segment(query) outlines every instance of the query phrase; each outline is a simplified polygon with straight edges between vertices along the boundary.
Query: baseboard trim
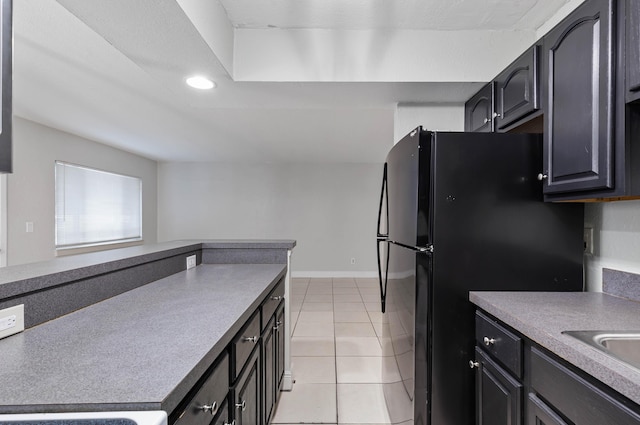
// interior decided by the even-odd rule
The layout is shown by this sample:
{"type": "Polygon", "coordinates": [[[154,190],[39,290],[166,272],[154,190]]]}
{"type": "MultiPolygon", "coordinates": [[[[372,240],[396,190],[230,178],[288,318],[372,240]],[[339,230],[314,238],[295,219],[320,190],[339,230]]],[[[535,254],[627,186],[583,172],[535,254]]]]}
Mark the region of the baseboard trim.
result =
{"type": "Polygon", "coordinates": [[[361,271],[357,272],[351,271],[292,271],[291,275],[293,279],[294,278],[377,278],[378,276],[377,271],[361,271]]]}

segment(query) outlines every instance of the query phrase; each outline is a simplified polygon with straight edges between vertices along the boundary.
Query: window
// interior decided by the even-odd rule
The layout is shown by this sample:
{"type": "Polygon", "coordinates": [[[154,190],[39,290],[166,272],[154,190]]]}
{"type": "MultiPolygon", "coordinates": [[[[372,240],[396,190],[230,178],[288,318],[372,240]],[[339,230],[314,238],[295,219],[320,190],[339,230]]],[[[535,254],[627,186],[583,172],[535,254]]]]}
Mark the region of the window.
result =
{"type": "Polygon", "coordinates": [[[141,200],[142,182],[140,178],[127,176],[56,161],[55,166],[55,194],[56,248],[67,248],[141,240],[142,236],[141,200]]]}

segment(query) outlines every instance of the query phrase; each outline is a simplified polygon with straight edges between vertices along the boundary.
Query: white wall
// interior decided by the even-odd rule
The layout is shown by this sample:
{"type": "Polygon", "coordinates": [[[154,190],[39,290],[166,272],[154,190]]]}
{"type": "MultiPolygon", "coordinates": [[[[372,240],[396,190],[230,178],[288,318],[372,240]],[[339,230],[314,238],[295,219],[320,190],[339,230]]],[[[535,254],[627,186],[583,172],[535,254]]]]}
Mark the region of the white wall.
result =
{"type": "Polygon", "coordinates": [[[240,239],[287,238],[297,240],[297,247],[293,250],[292,271],[298,276],[374,276],[376,269],[376,236],[377,212],[383,165],[338,163],[326,164],[231,164],[209,163],[160,163],[158,167],[158,237],[160,241],[190,238],[223,238],[240,239]],[[356,265],[349,264],[351,257],[356,259],[356,265]]]}
{"type": "Polygon", "coordinates": [[[587,203],[585,210],[585,226],[592,226],[594,230],[594,255],[585,255],[585,269],[587,288],[591,291],[602,291],[602,271],[603,267],[640,274],[640,201],[622,201],[607,203],[587,203]]]}
{"type": "Polygon", "coordinates": [[[407,104],[399,103],[396,107],[394,122],[394,143],[396,143],[413,129],[420,125],[429,130],[436,131],[464,131],[464,104],[407,104]]]}
{"type": "Polygon", "coordinates": [[[52,259],[55,255],[54,182],[54,160],[61,160],[104,170],[141,177],[143,181],[143,236],[145,243],[155,243],[157,239],[157,197],[157,165],[154,161],[67,133],[16,117],[14,117],[13,154],[14,173],[8,176],[7,202],[8,252],[8,264],[12,265],[52,259]],[[33,222],[34,229],[33,233],[26,233],[25,222],[33,222]]]}

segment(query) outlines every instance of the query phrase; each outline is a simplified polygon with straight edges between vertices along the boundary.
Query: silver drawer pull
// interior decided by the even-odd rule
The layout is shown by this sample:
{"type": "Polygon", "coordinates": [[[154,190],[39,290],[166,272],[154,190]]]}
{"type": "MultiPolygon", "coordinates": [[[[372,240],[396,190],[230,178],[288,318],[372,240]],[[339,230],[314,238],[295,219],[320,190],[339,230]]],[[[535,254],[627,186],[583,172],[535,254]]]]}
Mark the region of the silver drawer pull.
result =
{"type": "Polygon", "coordinates": [[[469,365],[471,369],[478,368],[480,366],[479,362],[471,360],[469,361],[469,365]]]}
{"type": "Polygon", "coordinates": [[[273,328],[274,331],[278,331],[281,325],[282,325],[282,321],[277,321],[275,324],[275,326],[273,328]]]}
{"type": "Polygon", "coordinates": [[[245,411],[246,409],[246,402],[244,399],[241,403],[237,403],[235,404],[236,408],[241,409],[241,411],[245,411]]]}
{"type": "Polygon", "coordinates": [[[490,346],[495,344],[496,343],[496,339],[485,336],[483,339],[483,341],[486,346],[490,346]]]}
{"type": "Polygon", "coordinates": [[[241,339],[245,342],[251,342],[255,344],[258,340],[258,336],[254,336],[250,337],[244,337],[241,339]]]}
{"type": "Polygon", "coordinates": [[[277,295],[279,296],[273,296],[269,298],[274,301],[279,301],[283,299],[285,297],[277,295]]]}
{"type": "Polygon", "coordinates": [[[200,409],[201,410],[206,413],[207,412],[211,413],[212,417],[217,412],[218,408],[217,402],[215,400],[212,404],[208,405],[201,406],[200,409]]]}
{"type": "Polygon", "coordinates": [[[236,420],[235,419],[230,423],[229,423],[225,421],[223,424],[224,425],[234,425],[236,424],[236,420]]]}

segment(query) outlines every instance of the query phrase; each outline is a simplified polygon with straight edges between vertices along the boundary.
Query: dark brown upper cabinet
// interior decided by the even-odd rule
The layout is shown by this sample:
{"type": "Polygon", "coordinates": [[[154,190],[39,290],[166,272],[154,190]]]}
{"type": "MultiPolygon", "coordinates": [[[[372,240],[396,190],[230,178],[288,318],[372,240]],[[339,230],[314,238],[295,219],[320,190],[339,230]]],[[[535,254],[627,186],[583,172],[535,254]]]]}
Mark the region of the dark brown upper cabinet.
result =
{"type": "Polygon", "coordinates": [[[614,146],[614,38],[612,20],[614,9],[614,0],[588,0],[579,7],[543,38],[544,84],[545,98],[544,159],[543,170],[539,178],[544,180],[544,195],[569,194],[586,198],[595,197],[592,193],[614,189],[614,164],[613,160],[614,146]]]}
{"type": "Polygon", "coordinates": [[[486,85],[470,99],[465,104],[465,132],[490,132],[494,131],[494,85],[492,81],[486,85]]]}
{"type": "Polygon", "coordinates": [[[539,71],[540,47],[536,45],[530,48],[503,71],[491,82],[486,85],[470,99],[465,104],[465,132],[507,132],[528,122],[530,118],[536,117],[540,108],[540,75],[539,71]]]}
{"type": "Polygon", "coordinates": [[[640,2],[636,0],[625,0],[626,2],[626,56],[626,74],[627,88],[626,94],[628,102],[640,100],[640,2]]]}
{"type": "Polygon", "coordinates": [[[540,109],[539,76],[539,52],[540,46],[535,45],[517,59],[495,78],[496,94],[496,109],[495,126],[497,131],[503,130],[540,109]]]}
{"type": "Polygon", "coordinates": [[[1,111],[0,118],[0,173],[12,173],[12,47],[13,43],[12,36],[12,0],[0,0],[0,73],[1,77],[0,86],[0,107],[1,111]]]}

